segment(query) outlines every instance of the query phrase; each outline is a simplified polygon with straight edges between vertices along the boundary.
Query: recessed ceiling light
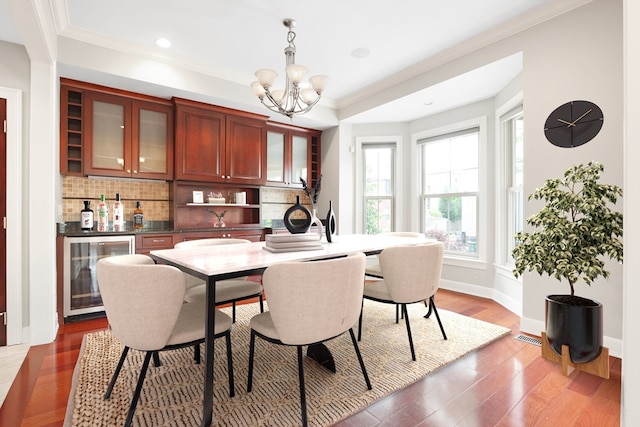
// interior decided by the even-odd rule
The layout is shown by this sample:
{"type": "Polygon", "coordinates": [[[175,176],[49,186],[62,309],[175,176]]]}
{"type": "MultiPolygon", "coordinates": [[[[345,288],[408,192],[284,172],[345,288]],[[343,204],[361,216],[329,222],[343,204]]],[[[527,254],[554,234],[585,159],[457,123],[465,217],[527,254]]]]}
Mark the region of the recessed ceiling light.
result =
{"type": "Polygon", "coordinates": [[[429,106],[433,105],[433,101],[425,101],[424,100],[423,105],[428,106],[429,106]]]}
{"type": "Polygon", "coordinates": [[[362,47],[361,48],[357,48],[352,51],[351,55],[356,58],[363,58],[368,57],[371,53],[369,49],[362,47]]]}
{"type": "Polygon", "coordinates": [[[171,43],[168,39],[164,38],[160,38],[156,40],[156,44],[160,47],[166,49],[170,48],[171,47],[171,43]]]}

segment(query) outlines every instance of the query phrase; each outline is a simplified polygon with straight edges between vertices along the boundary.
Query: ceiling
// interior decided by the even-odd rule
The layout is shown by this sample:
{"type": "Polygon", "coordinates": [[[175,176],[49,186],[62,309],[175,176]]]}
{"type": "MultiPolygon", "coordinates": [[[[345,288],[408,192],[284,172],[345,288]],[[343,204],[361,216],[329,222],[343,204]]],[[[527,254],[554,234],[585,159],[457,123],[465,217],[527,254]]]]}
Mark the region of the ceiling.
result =
{"type": "MultiPolygon", "coordinates": [[[[515,32],[532,25],[532,15],[547,20],[550,8],[557,14],[582,4],[585,0],[459,0],[321,0],[260,1],[256,0],[49,0],[58,35],[128,52],[144,51],[219,78],[249,85],[257,68],[273,68],[283,75],[287,29],[281,24],[284,18],[294,18],[297,22],[295,43],[297,48],[296,62],[307,66],[310,75],[325,74],[331,78],[321,103],[339,109],[378,90],[388,88],[409,77],[409,72],[437,56],[474,41],[503,27],[515,32]],[[164,51],[154,43],[160,36],[172,41],[172,46],[164,51]]],[[[522,70],[522,57],[515,55],[345,119],[353,123],[404,122],[493,96],[522,70]]],[[[26,0],[0,0],[0,40],[22,44],[24,31],[11,16],[9,3],[26,0]]]]}

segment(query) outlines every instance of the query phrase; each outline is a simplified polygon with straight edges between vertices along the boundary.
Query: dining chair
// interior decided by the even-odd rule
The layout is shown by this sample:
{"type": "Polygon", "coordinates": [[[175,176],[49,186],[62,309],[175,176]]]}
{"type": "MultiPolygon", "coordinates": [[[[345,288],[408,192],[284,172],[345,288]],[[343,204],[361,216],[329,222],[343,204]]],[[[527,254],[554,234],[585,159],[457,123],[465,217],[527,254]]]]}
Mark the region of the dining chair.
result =
{"type": "MultiPolygon", "coordinates": [[[[205,340],[205,302],[185,303],[184,298],[186,287],[184,274],[174,266],[156,265],[149,256],[138,254],[104,257],[97,262],[97,279],[111,333],[124,347],[120,358],[106,391],[104,398],[109,399],[129,350],[133,349],[146,352],[124,426],[131,425],[151,358],[159,352],[193,346],[197,346],[205,340]]],[[[215,337],[226,337],[227,364],[229,381],[229,396],[235,396],[230,334],[232,322],[229,316],[216,309],[215,314],[215,337]]],[[[200,355],[197,351],[196,363],[200,363],[200,355]]]]}
{"type": "MultiPolygon", "coordinates": [[[[365,276],[371,277],[382,280],[383,276],[379,262],[378,256],[375,255],[368,258],[375,258],[375,263],[368,263],[365,272],[365,276]]],[[[411,239],[424,238],[425,236],[424,234],[417,232],[385,232],[377,234],[379,236],[383,236],[407,238],[411,239]]],[[[396,308],[396,323],[399,323],[400,315],[399,305],[397,303],[396,308]]],[[[429,311],[425,317],[428,318],[431,312],[431,308],[429,306],[429,311]]],[[[427,305],[425,300],[425,306],[427,305]]]]}
{"type": "Polygon", "coordinates": [[[250,342],[247,392],[252,392],[255,345],[256,336],[275,344],[297,347],[297,355],[302,425],[307,426],[307,414],[302,347],[316,345],[339,336],[349,331],[355,351],[367,388],[371,390],[371,384],[353,330],[360,312],[364,281],[365,257],[363,253],[356,253],[340,258],[309,262],[285,262],[268,267],[263,274],[263,284],[268,304],[268,311],[255,316],[250,320],[251,334],[250,342]]]}
{"type": "MultiPolygon", "coordinates": [[[[407,304],[422,302],[428,299],[438,321],[444,340],[447,338],[433,298],[439,287],[443,262],[444,246],[443,242],[433,242],[424,244],[390,247],[383,250],[379,255],[380,264],[384,279],[372,282],[364,287],[363,298],[383,303],[400,305],[405,321],[412,358],[415,362],[416,358],[407,309],[407,304]]],[[[362,311],[359,320],[358,342],[361,340],[362,330],[362,311]]]]}
{"type": "MultiPolygon", "coordinates": [[[[258,297],[259,298],[260,308],[260,313],[264,312],[263,295],[263,289],[260,283],[249,280],[247,276],[219,281],[216,284],[216,305],[232,303],[232,322],[235,323],[236,319],[236,302],[258,297]]],[[[176,249],[220,245],[241,244],[250,243],[250,241],[245,239],[229,238],[208,238],[204,239],[189,240],[177,243],[174,247],[176,249]]],[[[200,279],[185,273],[187,280],[187,290],[185,296],[185,302],[197,302],[206,300],[206,284],[200,279]]]]}

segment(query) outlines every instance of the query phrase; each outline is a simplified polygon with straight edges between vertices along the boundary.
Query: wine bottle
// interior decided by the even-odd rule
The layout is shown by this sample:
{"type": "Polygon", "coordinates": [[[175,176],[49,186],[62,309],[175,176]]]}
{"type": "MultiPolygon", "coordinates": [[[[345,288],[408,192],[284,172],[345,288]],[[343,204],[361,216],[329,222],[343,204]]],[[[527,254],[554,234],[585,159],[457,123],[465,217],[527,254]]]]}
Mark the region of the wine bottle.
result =
{"type": "Polygon", "coordinates": [[[84,231],[89,231],[93,229],[94,225],[94,211],[90,207],[90,201],[86,200],[84,202],[84,209],[81,210],[81,229],[84,231]]]}
{"type": "Polygon", "coordinates": [[[120,197],[120,193],[116,193],[116,199],[113,205],[113,231],[124,231],[124,205],[120,197]]]}
{"type": "Polygon", "coordinates": [[[133,216],[133,225],[134,229],[140,229],[144,227],[144,218],[143,211],[141,207],[140,201],[137,201],[133,216]]]}
{"type": "Polygon", "coordinates": [[[102,232],[109,231],[109,212],[108,205],[106,202],[105,195],[102,193],[100,201],[97,208],[98,220],[97,231],[102,232]]]}

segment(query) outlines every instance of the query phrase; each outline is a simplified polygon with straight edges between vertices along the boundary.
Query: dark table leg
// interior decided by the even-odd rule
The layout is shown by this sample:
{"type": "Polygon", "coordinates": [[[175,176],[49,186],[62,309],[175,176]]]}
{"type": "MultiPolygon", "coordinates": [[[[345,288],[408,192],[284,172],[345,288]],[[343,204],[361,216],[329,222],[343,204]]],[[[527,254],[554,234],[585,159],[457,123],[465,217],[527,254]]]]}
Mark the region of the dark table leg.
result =
{"type": "Polygon", "coordinates": [[[205,366],[204,385],[203,416],[202,427],[206,427],[210,426],[213,418],[213,403],[214,371],[214,346],[215,324],[215,279],[209,278],[207,282],[206,295],[206,309],[205,342],[205,366]]]}

